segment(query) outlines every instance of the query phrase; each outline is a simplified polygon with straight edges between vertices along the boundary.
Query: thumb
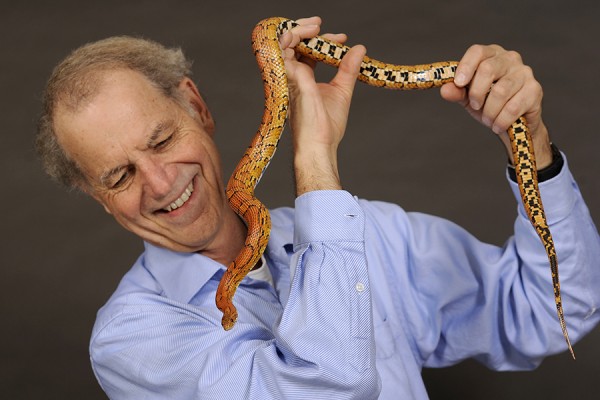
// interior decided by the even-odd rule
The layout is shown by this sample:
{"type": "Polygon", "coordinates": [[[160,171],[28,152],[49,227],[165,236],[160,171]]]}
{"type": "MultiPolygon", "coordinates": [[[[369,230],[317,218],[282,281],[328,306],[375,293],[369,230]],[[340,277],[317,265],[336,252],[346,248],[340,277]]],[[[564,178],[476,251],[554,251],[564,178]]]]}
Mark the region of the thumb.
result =
{"type": "Polygon", "coordinates": [[[450,102],[454,102],[459,104],[465,108],[468,103],[468,98],[466,89],[463,87],[457,87],[454,83],[450,82],[443,85],[440,90],[440,94],[443,99],[450,102]]]}
{"type": "Polygon", "coordinates": [[[360,71],[360,66],[364,56],[366,55],[366,48],[361,45],[356,45],[349,50],[340,63],[337,73],[331,81],[331,85],[337,86],[351,92],[353,89],[360,71]]]}

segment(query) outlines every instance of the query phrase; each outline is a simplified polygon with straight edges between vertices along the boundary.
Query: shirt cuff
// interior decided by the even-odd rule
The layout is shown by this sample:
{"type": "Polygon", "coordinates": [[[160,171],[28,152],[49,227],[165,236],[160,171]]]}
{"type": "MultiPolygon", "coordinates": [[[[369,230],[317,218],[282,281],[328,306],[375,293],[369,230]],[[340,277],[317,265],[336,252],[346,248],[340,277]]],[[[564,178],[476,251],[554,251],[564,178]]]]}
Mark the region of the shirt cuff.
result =
{"type": "Polygon", "coordinates": [[[294,246],[312,242],[339,241],[364,241],[364,213],[356,198],[346,191],[340,190],[319,190],[305,193],[297,198],[295,202],[294,246]]]}
{"type": "MultiPolygon", "coordinates": [[[[552,156],[552,163],[548,166],[542,169],[537,171],[538,182],[540,183],[551,179],[558,175],[561,171],[563,167],[564,163],[564,158],[562,154],[558,148],[551,142],[552,156]]],[[[509,164],[507,168],[508,168],[508,176],[512,181],[517,182],[516,172],[515,167],[509,164]]]]}
{"type": "MultiPolygon", "coordinates": [[[[559,173],[554,177],[538,184],[547,220],[550,225],[563,219],[569,215],[573,208],[577,199],[577,186],[568,167],[567,157],[562,155],[564,164],[559,173]]],[[[519,213],[527,218],[517,183],[510,179],[507,175],[512,191],[518,202],[519,206],[519,213]]]]}

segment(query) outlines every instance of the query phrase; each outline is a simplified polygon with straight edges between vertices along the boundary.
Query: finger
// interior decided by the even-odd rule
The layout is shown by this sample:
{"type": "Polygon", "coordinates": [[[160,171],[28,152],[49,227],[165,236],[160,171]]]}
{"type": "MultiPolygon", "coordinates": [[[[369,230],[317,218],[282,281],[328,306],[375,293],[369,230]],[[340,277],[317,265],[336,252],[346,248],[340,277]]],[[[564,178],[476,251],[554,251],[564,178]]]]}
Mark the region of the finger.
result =
{"type": "Polygon", "coordinates": [[[440,89],[440,93],[441,97],[447,101],[454,102],[459,104],[464,107],[467,107],[468,101],[467,92],[465,88],[456,86],[451,82],[443,85],[440,89]]]}
{"type": "Polygon", "coordinates": [[[301,18],[294,21],[299,25],[318,25],[320,26],[322,21],[320,17],[318,16],[312,16],[314,17],[309,17],[301,18]]]}
{"type": "Polygon", "coordinates": [[[541,112],[541,100],[543,95],[541,85],[536,81],[528,81],[523,86],[514,96],[509,99],[493,122],[492,129],[495,133],[499,134],[506,131],[520,116],[525,115],[527,118],[529,114],[541,112]]]}
{"type": "Polygon", "coordinates": [[[331,41],[340,44],[342,44],[346,43],[347,39],[347,35],[342,33],[335,34],[331,33],[326,33],[320,36],[331,41]]]}
{"type": "MultiPolygon", "coordinates": [[[[347,39],[347,35],[343,34],[337,34],[327,33],[320,36],[337,44],[341,44],[345,43],[347,39]]],[[[312,68],[314,69],[316,67],[317,61],[307,56],[302,56],[298,58],[299,61],[304,63],[308,65],[312,68]]]]}
{"type": "Polygon", "coordinates": [[[296,61],[295,54],[294,50],[290,48],[287,48],[282,51],[282,55],[285,63],[287,63],[291,61],[296,61]]]}
{"type": "Polygon", "coordinates": [[[480,63],[475,74],[470,83],[468,93],[470,105],[473,109],[478,110],[483,107],[492,88],[496,84],[498,80],[505,76],[508,72],[509,66],[501,57],[495,56],[484,60],[480,63]]]}
{"type": "Polygon", "coordinates": [[[280,48],[283,50],[289,48],[292,41],[293,37],[292,33],[288,31],[283,34],[279,37],[280,48]]]}
{"type": "Polygon", "coordinates": [[[301,40],[314,37],[314,36],[318,35],[320,27],[319,25],[300,25],[295,27],[286,33],[286,34],[290,33],[291,39],[292,40],[286,39],[286,41],[289,40],[286,47],[296,47],[301,40]]]}
{"type": "Polygon", "coordinates": [[[317,16],[306,18],[301,18],[295,21],[298,24],[292,28],[289,32],[292,36],[291,47],[295,47],[299,42],[301,40],[308,38],[313,37],[317,35],[320,29],[321,22],[321,18],[317,16]]]}
{"type": "Polygon", "coordinates": [[[485,100],[485,104],[482,108],[482,123],[486,126],[492,128],[496,120],[507,104],[523,87],[524,81],[514,74],[504,76],[492,86],[485,100]]]}
{"type": "Polygon", "coordinates": [[[472,45],[465,53],[461,59],[457,68],[454,81],[455,84],[460,87],[464,87],[470,83],[481,62],[486,59],[494,56],[499,52],[504,50],[500,46],[494,45],[485,46],[483,45],[472,45]]]}
{"type": "MultiPolygon", "coordinates": [[[[303,63],[309,66],[310,67],[314,70],[316,67],[317,61],[307,56],[300,56],[298,59],[298,61],[303,63]]],[[[300,54],[298,53],[297,53],[295,54],[300,54]]]]}
{"type": "Polygon", "coordinates": [[[360,66],[363,59],[366,54],[366,48],[361,45],[356,45],[349,50],[342,60],[338,68],[338,71],[332,80],[330,84],[341,87],[350,92],[352,92],[360,70],[360,66]]]}
{"type": "Polygon", "coordinates": [[[469,99],[467,93],[467,88],[462,87],[458,87],[451,82],[443,85],[440,89],[440,94],[445,100],[457,103],[463,107],[476,121],[481,121],[481,111],[472,109],[470,106],[469,99]]]}

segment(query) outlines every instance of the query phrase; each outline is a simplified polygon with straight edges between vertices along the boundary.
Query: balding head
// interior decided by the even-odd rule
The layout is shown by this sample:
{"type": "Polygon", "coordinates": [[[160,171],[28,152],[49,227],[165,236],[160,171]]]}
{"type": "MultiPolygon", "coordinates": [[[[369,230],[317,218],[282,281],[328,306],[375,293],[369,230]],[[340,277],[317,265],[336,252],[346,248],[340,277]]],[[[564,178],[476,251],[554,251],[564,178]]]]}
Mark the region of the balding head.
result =
{"type": "Polygon", "coordinates": [[[152,41],[129,37],[114,37],[87,44],[74,51],[55,67],[44,92],[42,114],[39,121],[36,147],[47,173],[56,180],[68,187],[77,187],[85,183],[85,179],[76,162],[64,151],[59,142],[54,122],[57,110],[75,112],[81,107],[91,101],[98,92],[106,72],[121,69],[129,69],[141,73],[158,89],[165,95],[182,103],[182,99],[178,87],[183,79],[191,76],[191,64],[185,57],[180,49],[170,49],[152,41]]]}

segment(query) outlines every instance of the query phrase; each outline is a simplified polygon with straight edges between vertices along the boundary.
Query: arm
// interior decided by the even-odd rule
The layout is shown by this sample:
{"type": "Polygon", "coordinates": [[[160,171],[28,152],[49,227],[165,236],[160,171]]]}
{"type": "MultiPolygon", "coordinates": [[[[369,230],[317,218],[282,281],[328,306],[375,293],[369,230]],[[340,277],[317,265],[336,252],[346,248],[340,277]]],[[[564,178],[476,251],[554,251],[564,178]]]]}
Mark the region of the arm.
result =
{"type": "MultiPolygon", "coordinates": [[[[493,251],[483,252],[470,240],[453,244],[473,256],[450,267],[460,277],[445,293],[453,293],[457,297],[449,296],[440,308],[456,311],[457,304],[467,299],[472,300],[473,314],[459,307],[463,323],[477,338],[483,325],[485,333],[494,332],[498,344],[494,345],[494,337],[488,337],[490,353],[486,355],[484,346],[473,352],[456,348],[445,355],[436,350],[434,365],[477,354],[491,357],[488,363],[501,368],[529,366],[537,363],[543,355],[558,351],[564,347],[554,340],[558,324],[552,295],[548,291],[550,274],[543,249],[521,207],[514,236],[501,251],[494,255],[493,251]],[[498,313],[503,319],[486,326],[483,320],[488,313],[498,313]],[[474,274],[474,283],[482,286],[471,286],[460,278],[474,274]],[[464,265],[472,270],[471,274],[464,274],[464,265]],[[469,297],[476,294],[483,297],[479,299],[469,297]],[[488,274],[494,278],[485,279],[488,274]]],[[[529,67],[525,66],[517,53],[505,50],[498,46],[475,46],[469,48],[459,65],[454,83],[442,87],[442,96],[461,105],[476,119],[492,129],[500,137],[509,155],[511,150],[505,130],[520,115],[526,116],[533,138],[538,170],[551,165],[552,157],[548,132],[542,120],[541,106],[542,90],[529,67]]],[[[572,292],[563,294],[564,308],[571,302],[571,322],[566,324],[579,335],[589,330],[594,324],[591,320],[581,323],[593,312],[597,299],[589,295],[589,279],[596,280],[590,260],[598,255],[598,235],[569,171],[566,167],[559,176],[540,185],[550,227],[555,236],[563,291],[571,283],[572,292]],[[580,232],[574,233],[578,225],[586,231],[583,237],[576,238],[580,232]]],[[[467,330],[456,329],[451,320],[459,317],[448,311],[437,315],[446,320],[447,327],[441,327],[439,332],[443,340],[453,341],[457,332],[450,336],[449,331],[460,331],[460,335],[468,335],[467,330]]],[[[442,249],[450,255],[454,252],[440,243],[442,249]]],[[[469,237],[462,230],[459,236],[469,237]]]]}
{"type": "MultiPolygon", "coordinates": [[[[292,130],[294,147],[294,164],[297,196],[313,190],[342,189],[337,164],[337,149],[345,131],[351,99],[362,59],[366,52],[365,48],[359,45],[352,48],[342,61],[334,78],[329,83],[316,83],[314,74],[315,61],[305,58],[296,59],[292,49],[303,37],[312,37],[318,33],[318,26],[313,24],[320,24],[320,19],[315,17],[305,21],[307,25],[284,36],[282,44],[285,49],[285,59],[290,91],[290,121],[292,130]]],[[[347,37],[342,34],[327,34],[323,37],[343,43],[347,37]]]]}
{"type": "MultiPolygon", "coordinates": [[[[412,281],[409,286],[413,293],[417,309],[405,310],[410,316],[419,322],[412,325],[422,327],[414,336],[418,338],[417,346],[425,366],[435,367],[451,365],[472,356],[492,368],[501,370],[530,369],[538,365],[545,356],[562,351],[566,348],[557,317],[548,262],[539,239],[532,228],[519,201],[519,211],[513,236],[501,247],[484,244],[456,225],[438,218],[410,213],[407,222],[408,229],[407,238],[412,281]]],[[[600,269],[595,265],[600,255],[600,238],[583,200],[566,165],[558,176],[540,185],[550,226],[554,234],[560,269],[565,317],[574,343],[589,331],[600,321],[600,315],[596,310],[600,301],[600,269]]],[[[515,182],[510,182],[517,201],[519,197],[515,182]]]]}

